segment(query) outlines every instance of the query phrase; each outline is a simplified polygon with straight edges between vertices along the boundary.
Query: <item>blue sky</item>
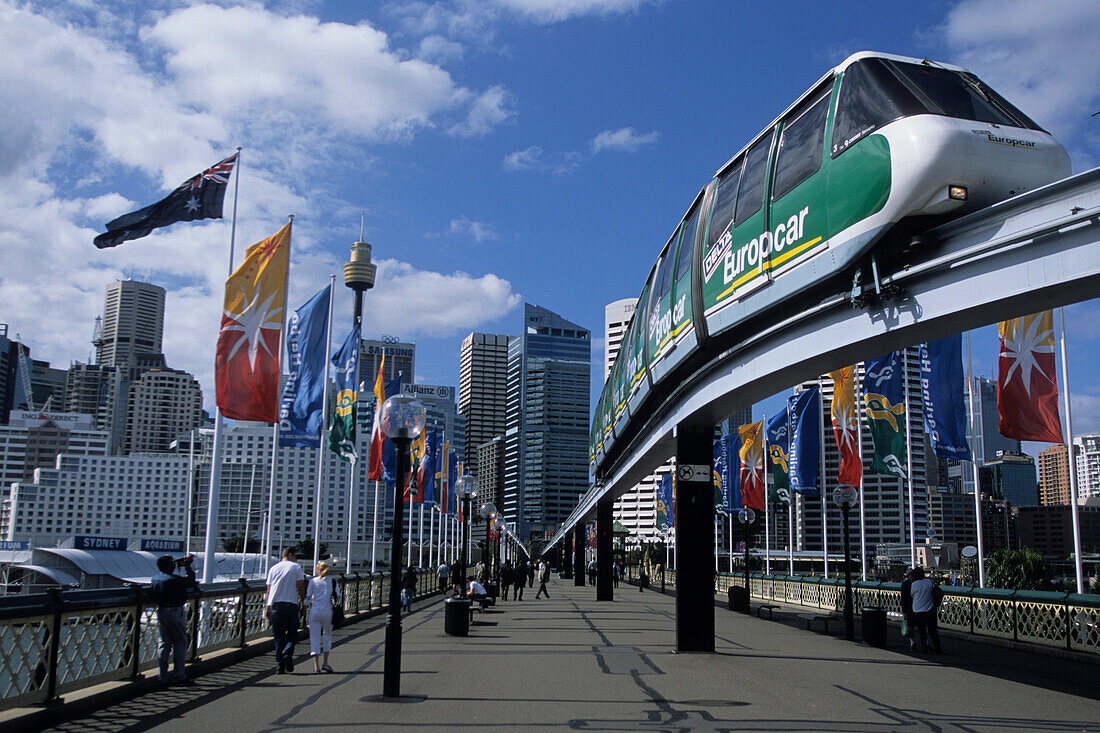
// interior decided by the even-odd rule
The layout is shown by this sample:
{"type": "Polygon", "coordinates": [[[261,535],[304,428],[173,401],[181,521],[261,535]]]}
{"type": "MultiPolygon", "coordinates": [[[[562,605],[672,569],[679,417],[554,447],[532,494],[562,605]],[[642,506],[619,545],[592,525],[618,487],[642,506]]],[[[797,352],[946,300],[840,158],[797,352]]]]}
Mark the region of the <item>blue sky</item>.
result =
{"type": "MultiPolygon", "coordinates": [[[[380,268],[378,286],[366,296],[364,336],[394,335],[417,344],[417,381],[457,385],[459,341],[470,331],[516,333],[526,299],[594,330],[594,394],[602,374],[603,305],[638,293],[652,261],[696,192],[729,157],[829,68],[856,50],[880,50],[959,63],[973,70],[1055,134],[1070,151],[1075,172],[1100,165],[1100,59],[1100,4],[1083,0],[835,4],[815,2],[738,3],[727,0],[451,0],[436,2],[141,2],[64,0],[16,3],[0,0],[0,176],[7,201],[0,214],[0,320],[22,334],[36,356],[60,366],[88,358],[93,324],[107,283],[128,275],[169,289],[165,350],[170,365],[196,373],[211,404],[213,357],[227,262],[228,221],[178,225],[112,250],[97,251],[90,242],[106,220],[159,199],[185,179],[243,146],[237,250],[271,234],[295,213],[290,305],[296,308],[340,270],[361,223],[380,268]]],[[[1077,431],[1100,430],[1100,304],[1093,300],[1069,309],[1074,420],[1077,431]]],[[[993,326],[975,333],[977,371],[990,374],[996,358],[993,326]]],[[[340,289],[337,318],[350,322],[351,293],[340,289]]]]}

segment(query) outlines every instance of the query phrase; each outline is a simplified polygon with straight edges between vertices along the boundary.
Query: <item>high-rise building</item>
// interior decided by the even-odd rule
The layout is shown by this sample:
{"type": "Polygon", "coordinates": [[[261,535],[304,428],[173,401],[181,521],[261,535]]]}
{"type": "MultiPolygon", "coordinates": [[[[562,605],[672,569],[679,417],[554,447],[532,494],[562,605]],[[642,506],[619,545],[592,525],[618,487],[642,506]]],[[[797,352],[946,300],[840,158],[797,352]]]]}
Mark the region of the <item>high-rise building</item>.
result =
{"type": "Polygon", "coordinates": [[[385,355],[385,364],[383,372],[384,383],[388,384],[400,374],[402,378],[402,384],[412,384],[415,379],[414,373],[415,359],[415,343],[403,343],[396,340],[374,340],[362,339],[360,349],[359,380],[369,389],[373,389],[380,363],[385,355]]]}
{"type": "Polygon", "coordinates": [[[1003,452],[997,457],[987,461],[980,469],[981,488],[983,495],[988,495],[997,500],[1007,500],[1012,507],[1031,506],[1039,506],[1039,494],[1034,461],[1030,455],[1003,452]]]}
{"type": "Polygon", "coordinates": [[[627,298],[615,301],[605,306],[604,338],[605,356],[605,369],[604,376],[605,382],[610,372],[630,322],[636,309],[636,298],[627,298]]]}
{"type": "MultiPolygon", "coordinates": [[[[971,446],[975,445],[973,438],[975,430],[980,439],[976,442],[978,453],[976,457],[979,466],[994,459],[1001,453],[1010,453],[1019,454],[1021,450],[1021,441],[1001,436],[998,429],[999,419],[996,395],[996,382],[985,378],[978,378],[978,388],[974,395],[973,406],[971,399],[972,382],[968,381],[964,398],[966,402],[965,406],[967,417],[967,434],[968,442],[971,446]]],[[[964,493],[974,493],[973,471],[970,463],[952,459],[942,459],[942,472],[947,476],[947,485],[958,489],[964,493]]]]}
{"type": "Polygon", "coordinates": [[[168,451],[177,436],[201,425],[203,417],[202,410],[202,391],[196,379],[190,373],[168,369],[151,369],[140,375],[128,389],[126,416],[126,429],[123,444],[123,453],[168,451]]]}
{"type": "Polygon", "coordinates": [[[32,482],[35,468],[55,468],[57,456],[63,453],[78,455],[106,455],[108,451],[108,438],[106,433],[95,429],[94,418],[89,415],[36,411],[13,411],[7,425],[0,427],[0,497],[5,496],[12,482],[32,482]]]}
{"type": "Polygon", "coordinates": [[[1090,497],[1100,496],[1100,433],[1077,436],[1074,440],[1074,446],[1078,493],[1078,502],[1083,503],[1090,497]]]}
{"type": "Polygon", "coordinates": [[[947,543],[955,543],[961,546],[976,545],[977,539],[974,498],[973,494],[963,494],[958,491],[939,487],[928,487],[927,499],[928,507],[928,529],[935,532],[935,541],[947,543]]]}
{"type": "MultiPolygon", "coordinates": [[[[870,469],[874,449],[869,429],[862,425],[861,433],[864,462],[862,496],[865,524],[866,545],[869,549],[881,544],[908,544],[910,540],[908,483],[900,478],[872,473],[870,469]]],[[[917,347],[909,347],[905,370],[909,410],[908,422],[912,443],[911,455],[914,517],[914,537],[918,544],[924,541],[928,527],[927,488],[928,484],[923,411],[921,405],[919,356],[917,347]]],[[[824,479],[830,554],[843,552],[842,518],[840,511],[832,501],[840,460],[831,420],[832,380],[825,376],[820,381],[822,392],[822,437],[825,448],[824,479]]],[[[798,498],[797,531],[803,550],[820,552],[822,547],[821,498],[798,498]]],[[[860,546],[858,507],[850,515],[851,538],[854,549],[860,546]]],[[[864,365],[859,363],[857,390],[862,390],[864,365]]],[[[810,384],[803,384],[798,391],[807,388],[810,384]]]]}
{"type": "Polygon", "coordinates": [[[465,419],[465,450],[460,456],[468,470],[472,472],[478,464],[477,449],[483,444],[504,433],[506,422],[506,396],[508,380],[508,336],[496,334],[470,333],[461,344],[458,406],[459,412],[465,419]]]}
{"type": "Polygon", "coordinates": [[[14,409],[19,410],[41,409],[53,411],[60,411],[64,409],[67,371],[62,369],[52,368],[48,362],[28,358],[24,363],[30,367],[31,401],[27,402],[21,375],[16,386],[16,396],[14,402],[14,409]]]}
{"type": "MultiPolygon", "coordinates": [[[[1073,521],[1070,505],[1058,506],[1022,507],[1016,512],[1020,546],[1034,549],[1046,555],[1062,559],[1074,554],[1073,521]]],[[[1082,554],[1100,552],[1100,505],[1078,506],[1078,520],[1082,554]]]]}
{"type": "Polygon", "coordinates": [[[1037,459],[1038,467],[1039,503],[1044,506],[1069,505],[1071,497],[1071,489],[1069,477],[1069,465],[1066,444],[1053,444],[1039,453],[1037,459]]]}
{"type": "Polygon", "coordinates": [[[0,422],[6,423],[10,412],[14,406],[15,391],[18,378],[18,343],[8,337],[8,324],[0,323],[0,422]]]}
{"type": "Polygon", "coordinates": [[[543,539],[565,520],[588,485],[588,438],[590,409],[591,337],[589,331],[544,308],[527,303],[525,307],[523,332],[508,343],[507,416],[505,434],[504,498],[502,510],[506,519],[518,524],[520,537],[543,539]]]}
{"type": "Polygon", "coordinates": [[[476,466],[470,470],[476,470],[478,494],[477,503],[491,502],[499,508],[503,500],[504,462],[504,443],[503,436],[498,436],[478,447],[478,460],[476,466]]]}
{"type": "Polygon", "coordinates": [[[402,393],[417,398],[426,408],[426,430],[441,433],[445,436],[451,450],[461,457],[464,453],[465,443],[465,419],[457,410],[454,387],[449,385],[402,384],[402,393]]]}
{"type": "Polygon", "coordinates": [[[165,300],[165,289],[159,286],[132,280],[120,280],[107,286],[103,316],[97,327],[94,340],[97,364],[109,366],[129,365],[137,363],[140,355],[158,355],[163,353],[162,346],[165,300]]]}

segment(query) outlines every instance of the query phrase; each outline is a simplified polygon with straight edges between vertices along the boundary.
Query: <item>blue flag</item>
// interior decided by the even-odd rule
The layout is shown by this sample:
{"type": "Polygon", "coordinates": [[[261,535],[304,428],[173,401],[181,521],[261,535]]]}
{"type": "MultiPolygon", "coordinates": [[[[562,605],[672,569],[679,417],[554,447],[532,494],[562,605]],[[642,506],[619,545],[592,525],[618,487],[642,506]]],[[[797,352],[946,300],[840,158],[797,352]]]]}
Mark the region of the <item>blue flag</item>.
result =
{"type": "Polygon", "coordinates": [[[675,512],[673,482],[671,473],[663,475],[657,494],[656,525],[658,530],[665,531],[675,526],[675,512]]]}
{"type": "Polygon", "coordinates": [[[424,453],[421,459],[421,473],[422,479],[420,486],[423,496],[423,504],[430,506],[435,506],[435,477],[437,470],[437,457],[441,448],[440,444],[441,436],[435,431],[430,431],[425,440],[424,453]]]}
{"type": "Polygon", "coordinates": [[[447,470],[448,474],[448,502],[447,513],[453,516],[457,514],[458,499],[455,489],[455,483],[458,477],[457,472],[457,455],[452,452],[448,458],[447,470]]]}
{"type": "Polygon", "coordinates": [[[789,400],[793,431],[791,440],[789,458],[790,480],[792,489],[805,497],[816,497],[820,495],[818,487],[820,464],[821,399],[819,386],[815,385],[789,400]]]}
{"type": "Polygon", "coordinates": [[[720,492],[715,506],[718,510],[726,514],[731,514],[740,509],[741,504],[740,483],[741,462],[740,457],[741,439],[739,433],[731,433],[720,436],[719,440],[714,442],[715,482],[716,493],[720,492]]]}
{"type": "Polygon", "coordinates": [[[289,318],[286,340],[286,348],[289,373],[280,401],[279,445],[283,447],[319,447],[321,429],[324,419],[323,391],[326,374],[326,341],[331,285],[327,285],[289,318]]]}
{"type": "Polygon", "coordinates": [[[953,458],[961,460],[972,460],[972,455],[966,437],[966,417],[963,384],[964,377],[961,356],[961,333],[920,345],[921,390],[925,411],[925,423],[935,455],[941,458],[953,458]]]}
{"type": "MultiPolygon", "coordinates": [[[[394,484],[396,481],[396,473],[395,462],[396,454],[395,447],[392,441],[388,439],[385,441],[382,453],[383,471],[383,480],[389,484],[394,484]]],[[[388,399],[400,393],[402,377],[400,374],[385,386],[385,397],[388,399]]]]}
{"type": "Polygon", "coordinates": [[[772,417],[766,427],[767,455],[767,466],[770,470],[770,499],[775,501],[790,504],[791,498],[789,462],[790,448],[790,416],[791,406],[787,404],[783,411],[772,417]]]}
{"type": "Polygon", "coordinates": [[[332,358],[335,369],[336,403],[328,443],[329,447],[343,460],[354,463],[357,457],[356,432],[360,338],[360,325],[355,324],[340,349],[332,358]]]}

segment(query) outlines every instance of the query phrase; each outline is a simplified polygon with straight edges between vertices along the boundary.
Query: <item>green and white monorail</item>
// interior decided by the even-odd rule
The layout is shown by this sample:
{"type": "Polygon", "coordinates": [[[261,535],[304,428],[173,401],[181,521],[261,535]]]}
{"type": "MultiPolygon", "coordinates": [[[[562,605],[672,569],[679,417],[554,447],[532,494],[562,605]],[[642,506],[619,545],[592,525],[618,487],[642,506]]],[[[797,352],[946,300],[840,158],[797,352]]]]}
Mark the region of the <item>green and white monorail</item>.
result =
{"type": "Polygon", "coordinates": [[[662,249],[639,296],[638,304],[596,408],[590,439],[590,459],[595,476],[616,455],[615,443],[627,440],[677,383],[710,354],[727,348],[766,327],[853,286],[872,269],[890,273],[932,245],[913,235],[940,223],[1070,175],[1068,154],[1048,133],[979,79],[959,67],[887,54],[861,52],[831,70],[718,171],[712,181],[700,191],[662,249]]]}

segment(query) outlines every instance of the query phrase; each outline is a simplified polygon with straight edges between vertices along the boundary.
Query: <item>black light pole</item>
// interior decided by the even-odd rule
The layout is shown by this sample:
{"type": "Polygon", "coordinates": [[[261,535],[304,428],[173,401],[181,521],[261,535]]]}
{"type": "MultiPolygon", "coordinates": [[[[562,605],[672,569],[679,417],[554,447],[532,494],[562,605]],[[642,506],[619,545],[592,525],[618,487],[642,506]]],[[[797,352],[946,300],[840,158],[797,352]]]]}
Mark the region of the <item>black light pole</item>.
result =
{"type": "Polygon", "coordinates": [[[486,577],[489,582],[493,582],[493,555],[492,551],[493,547],[490,536],[490,530],[491,520],[498,510],[492,502],[485,502],[479,508],[479,515],[483,518],[485,530],[484,550],[482,560],[486,565],[486,577]]]}
{"type": "Polygon", "coordinates": [[[467,598],[467,588],[466,565],[468,554],[468,527],[470,523],[470,501],[477,496],[475,477],[469,474],[464,474],[456,482],[456,492],[462,503],[463,519],[460,530],[462,536],[461,543],[461,554],[459,560],[459,579],[462,597],[467,598]]]}
{"type": "Polygon", "coordinates": [[[853,599],[851,581],[851,562],[849,528],[849,513],[852,506],[856,503],[858,496],[856,489],[849,486],[839,486],[832,491],[834,501],[842,511],[843,523],[843,543],[845,562],[844,625],[845,623],[845,639],[854,641],[854,620],[853,599]]]}
{"type": "Polygon", "coordinates": [[[748,507],[743,507],[738,514],[738,518],[744,527],[745,545],[744,559],[745,571],[745,587],[747,593],[749,590],[749,552],[751,532],[751,526],[754,522],[756,517],[754,510],[748,507]]]}
{"type": "Polygon", "coordinates": [[[411,396],[399,395],[387,399],[382,407],[381,424],[382,429],[394,444],[396,449],[395,464],[396,479],[394,493],[393,527],[391,533],[391,556],[389,602],[385,636],[383,697],[392,698],[400,696],[401,645],[402,640],[400,592],[401,586],[403,532],[404,492],[408,469],[408,448],[424,429],[426,414],[424,406],[411,396]]]}

